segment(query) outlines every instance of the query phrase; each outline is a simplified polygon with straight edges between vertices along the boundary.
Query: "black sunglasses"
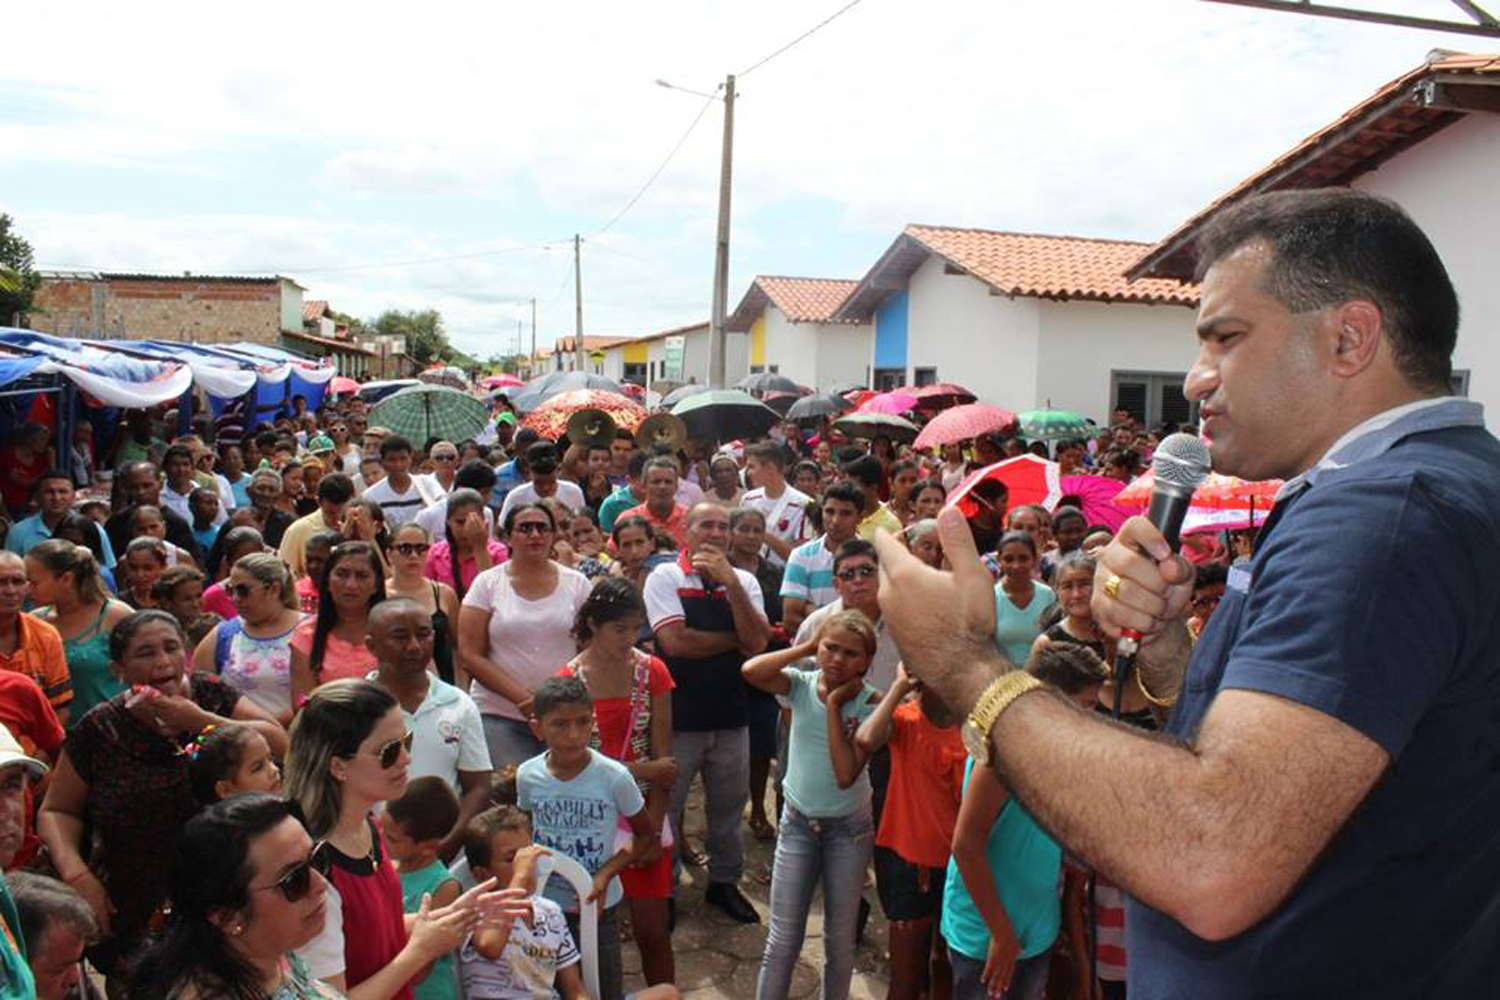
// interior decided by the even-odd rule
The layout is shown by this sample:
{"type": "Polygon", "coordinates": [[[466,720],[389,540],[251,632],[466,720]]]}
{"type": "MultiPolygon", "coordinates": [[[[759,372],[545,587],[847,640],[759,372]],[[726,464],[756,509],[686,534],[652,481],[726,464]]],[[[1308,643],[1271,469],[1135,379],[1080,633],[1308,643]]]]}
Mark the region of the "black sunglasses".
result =
{"type": "Polygon", "coordinates": [[[246,598],[254,592],[254,585],[240,584],[230,584],[224,588],[230,595],[233,600],[242,600],[246,598]]]}
{"type": "Polygon", "coordinates": [[[516,524],[511,528],[512,533],[523,535],[542,535],[551,533],[555,530],[550,524],[537,521],[532,521],[516,524]]]}
{"type": "Polygon", "coordinates": [[[398,761],[403,750],[409,753],[413,744],[413,733],[408,730],[402,737],[389,741],[372,755],[377,757],[382,769],[388,770],[394,767],[398,761]]]}
{"type": "Polygon", "coordinates": [[[864,565],[841,570],[836,575],[838,579],[845,581],[851,581],[855,579],[868,579],[875,576],[879,570],[874,566],[864,565]]]}
{"type": "Polygon", "coordinates": [[[430,550],[430,543],[398,543],[393,547],[400,555],[409,557],[416,555],[424,555],[430,550]]]}
{"type": "Polygon", "coordinates": [[[252,890],[279,890],[288,903],[295,903],[305,898],[311,889],[313,871],[326,878],[329,872],[331,859],[326,841],[318,841],[312,845],[307,858],[290,868],[274,883],[264,886],[252,886],[252,890]]]}

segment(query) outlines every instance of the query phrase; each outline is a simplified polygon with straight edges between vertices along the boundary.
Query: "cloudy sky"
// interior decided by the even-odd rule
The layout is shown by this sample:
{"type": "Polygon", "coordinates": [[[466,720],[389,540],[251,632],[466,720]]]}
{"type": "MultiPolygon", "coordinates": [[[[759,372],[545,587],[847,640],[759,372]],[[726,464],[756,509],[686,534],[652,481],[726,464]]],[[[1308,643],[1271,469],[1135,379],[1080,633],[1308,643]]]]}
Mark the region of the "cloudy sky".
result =
{"type": "MultiPolygon", "coordinates": [[[[8,10],[6,57],[0,61],[0,202],[45,266],[169,272],[288,274],[342,311],[369,317],[386,308],[440,308],[454,343],[480,356],[509,351],[536,297],[542,344],[573,330],[571,236],[582,233],[585,329],[592,334],[641,334],[708,318],[722,112],[697,96],[656,86],[657,79],[702,91],[749,67],[841,7],[846,0],[638,0],[634,2],[125,4],[76,1],[8,10]],[[705,112],[665,170],[626,214],[619,214],[701,112],[705,112]]],[[[757,273],[858,278],[908,222],[1153,240],[1227,188],[1440,46],[1478,52],[1500,47],[1484,39],[1333,21],[1185,0],[863,0],[828,26],[741,79],[736,121],[730,308],[757,273]]],[[[1368,1],[1365,5],[1443,17],[1458,16],[1447,0],[1368,1]]]]}

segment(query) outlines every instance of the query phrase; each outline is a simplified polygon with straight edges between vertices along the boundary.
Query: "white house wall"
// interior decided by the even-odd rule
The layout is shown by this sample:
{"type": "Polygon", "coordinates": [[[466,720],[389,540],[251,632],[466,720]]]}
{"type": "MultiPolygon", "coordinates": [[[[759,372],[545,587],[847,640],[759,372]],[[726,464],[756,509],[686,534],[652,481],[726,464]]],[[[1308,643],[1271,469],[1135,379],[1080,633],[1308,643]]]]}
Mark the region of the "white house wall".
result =
{"type": "Polygon", "coordinates": [[[801,384],[824,390],[841,383],[868,384],[869,376],[868,368],[873,347],[873,324],[804,324],[810,336],[809,344],[814,347],[816,355],[816,372],[812,381],[796,380],[801,384]]]}
{"type": "Polygon", "coordinates": [[[1457,289],[1462,314],[1453,368],[1469,372],[1468,396],[1485,405],[1489,425],[1493,428],[1500,417],[1500,340],[1495,335],[1500,326],[1500,284],[1495,281],[1494,234],[1500,230],[1500,202],[1492,194],[1495,178],[1500,175],[1500,114],[1473,113],[1398,155],[1353,182],[1353,187],[1392,199],[1403,207],[1432,240],[1457,289]]]}
{"type": "MultiPolygon", "coordinates": [[[[1196,357],[1195,309],[1183,306],[1073,301],[1035,300],[1040,321],[1035,386],[1028,399],[1000,403],[1019,410],[1033,406],[1072,410],[1106,425],[1110,415],[1113,372],[1186,373],[1196,357]]],[[[955,380],[978,392],[977,388],[959,377],[955,380]]]]}
{"type": "Polygon", "coordinates": [[[803,386],[814,386],[817,378],[817,352],[815,344],[818,333],[816,324],[795,324],[788,320],[783,312],[774,305],[768,305],[764,313],[765,360],[767,365],[775,365],[780,374],[803,386]]]}
{"type": "Polygon", "coordinates": [[[919,267],[909,280],[908,330],[906,383],[912,383],[916,368],[935,368],[938,381],[956,382],[972,390],[982,401],[1018,410],[1032,407],[1037,383],[1038,300],[1024,297],[1010,298],[990,294],[988,286],[968,274],[946,274],[942,260],[934,257],[919,267]]]}

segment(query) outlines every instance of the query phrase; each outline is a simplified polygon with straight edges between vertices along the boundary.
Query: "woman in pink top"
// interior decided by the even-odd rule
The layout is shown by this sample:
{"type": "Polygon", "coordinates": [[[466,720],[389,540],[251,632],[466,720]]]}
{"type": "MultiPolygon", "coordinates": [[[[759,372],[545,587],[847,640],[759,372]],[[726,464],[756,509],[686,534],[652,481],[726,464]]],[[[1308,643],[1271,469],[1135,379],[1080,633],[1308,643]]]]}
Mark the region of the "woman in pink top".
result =
{"type": "Polygon", "coordinates": [[[376,660],[365,644],[369,609],[386,598],[383,568],[378,554],[369,542],[349,541],[336,546],[329,555],[320,584],[318,614],[298,626],[292,637],[292,702],[294,712],[312,690],[327,681],[343,678],[363,678],[376,667],[376,660]]]}
{"type": "Polygon", "coordinates": [[[219,564],[224,576],[205,589],[202,596],[204,611],[216,613],[226,621],[238,616],[239,610],[228,590],[229,583],[228,578],[230,568],[244,556],[266,551],[262,536],[257,528],[246,526],[238,526],[226,529],[222,538],[223,554],[219,564]]]}
{"type": "Polygon", "coordinates": [[[484,517],[485,501],[477,491],[469,488],[459,488],[447,497],[445,536],[431,545],[426,557],[424,575],[430,580],[451,586],[461,600],[479,573],[505,562],[508,557],[507,547],[489,536],[484,517]]]}

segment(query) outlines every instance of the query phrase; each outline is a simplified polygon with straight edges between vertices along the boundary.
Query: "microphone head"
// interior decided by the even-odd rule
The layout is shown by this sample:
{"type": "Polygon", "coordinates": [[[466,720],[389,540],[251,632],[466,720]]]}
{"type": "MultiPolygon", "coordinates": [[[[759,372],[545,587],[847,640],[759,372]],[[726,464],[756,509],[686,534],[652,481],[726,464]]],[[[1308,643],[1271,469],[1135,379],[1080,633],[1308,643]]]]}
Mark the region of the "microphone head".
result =
{"type": "Polygon", "coordinates": [[[1153,453],[1152,470],[1157,488],[1167,487],[1191,493],[1205,480],[1211,470],[1211,460],[1208,446],[1197,436],[1179,432],[1166,437],[1153,453]]]}

